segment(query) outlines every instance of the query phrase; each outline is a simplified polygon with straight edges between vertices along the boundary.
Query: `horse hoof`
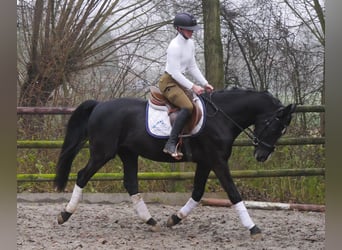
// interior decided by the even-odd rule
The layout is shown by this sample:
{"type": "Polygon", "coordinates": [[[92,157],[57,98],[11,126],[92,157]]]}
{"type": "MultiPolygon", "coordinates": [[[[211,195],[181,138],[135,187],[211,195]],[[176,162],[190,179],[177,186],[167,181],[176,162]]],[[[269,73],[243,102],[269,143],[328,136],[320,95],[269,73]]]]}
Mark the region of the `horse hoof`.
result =
{"type": "Polygon", "coordinates": [[[171,227],[178,224],[181,220],[181,218],[180,218],[175,214],[171,215],[168,219],[167,223],[167,227],[171,227]]]}
{"type": "Polygon", "coordinates": [[[158,232],[162,230],[161,229],[159,225],[158,223],[157,225],[157,221],[156,221],[152,218],[151,218],[145,223],[151,226],[150,229],[150,231],[154,232],[158,232]]]}
{"type": "Polygon", "coordinates": [[[150,227],[150,231],[155,232],[160,232],[161,230],[161,228],[159,224],[155,224],[157,225],[154,225],[150,227]]]}
{"type": "Polygon", "coordinates": [[[71,213],[64,211],[62,212],[57,216],[57,220],[58,224],[62,224],[68,220],[72,214],[73,213],[71,213]]]}
{"type": "Polygon", "coordinates": [[[260,240],[264,237],[262,237],[262,233],[260,229],[260,227],[259,229],[256,225],[250,229],[251,237],[255,240],[260,240]]]}

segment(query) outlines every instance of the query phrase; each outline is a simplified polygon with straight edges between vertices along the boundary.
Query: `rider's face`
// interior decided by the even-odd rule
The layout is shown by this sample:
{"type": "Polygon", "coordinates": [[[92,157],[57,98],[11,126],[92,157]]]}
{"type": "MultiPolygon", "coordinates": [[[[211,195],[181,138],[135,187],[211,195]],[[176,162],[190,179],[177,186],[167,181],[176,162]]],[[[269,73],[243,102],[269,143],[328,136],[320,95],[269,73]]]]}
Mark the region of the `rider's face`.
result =
{"type": "Polygon", "coordinates": [[[181,29],[182,32],[185,37],[189,39],[190,38],[192,37],[193,31],[191,30],[181,29]]]}

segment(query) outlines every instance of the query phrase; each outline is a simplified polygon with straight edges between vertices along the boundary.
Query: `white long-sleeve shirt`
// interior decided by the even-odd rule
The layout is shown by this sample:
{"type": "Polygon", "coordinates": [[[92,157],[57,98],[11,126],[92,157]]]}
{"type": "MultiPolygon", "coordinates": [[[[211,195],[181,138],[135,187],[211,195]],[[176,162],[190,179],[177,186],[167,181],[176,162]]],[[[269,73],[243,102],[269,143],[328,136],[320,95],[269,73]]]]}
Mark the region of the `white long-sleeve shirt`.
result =
{"type": "Polygon", "coordinates": [[[179,33],[170,43],[168,47],[167,52],[166,72],[171,75],[173,79],[174,79],[180,84],[186,88],[191,89],[194,83],[192,82],[184,76],[184,73],[188,72],[197,80],[199,85],[205,86],[208,82],[202,74],[199,69],[196,62],[195,57],[195,47],[194,43],[192,39],[186,39],[179,33]]]}

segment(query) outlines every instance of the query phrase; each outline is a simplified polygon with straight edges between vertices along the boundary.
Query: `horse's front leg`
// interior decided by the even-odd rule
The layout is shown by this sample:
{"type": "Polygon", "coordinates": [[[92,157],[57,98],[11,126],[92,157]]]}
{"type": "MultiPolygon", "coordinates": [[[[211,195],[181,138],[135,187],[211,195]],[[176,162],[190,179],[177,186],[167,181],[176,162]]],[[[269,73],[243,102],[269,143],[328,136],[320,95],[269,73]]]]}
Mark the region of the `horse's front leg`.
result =
{"type": "Polygon", "coordinates": [[[262,236],[261,231],[251,218],[247,210],[239,192],[236,187],[229,170],[228,166],[226,164],[222,164],[214,168],[213,169],[222,186],[227,193],[230,200],[233,203],[233,207],[237,213],[243,226],[249,229],[250,233],[253,238],[261,238],[262,236]]]}
{"type": "Polygon", "coordinates": [[[140,193],[139,193],[137,172],[138,170],[138,156],[132,153],[128,152],[119,152],[119,155],[123,163],[124,167],[124,186],[131,198],[132,204],[133,202],[133,207],[138,217],[142,220],[147,224],[151,226],[150,230],[155,232],[160,231],[160,227],[156,220],[152,218],[152,217],[140,193]]]}
{"type": "Polygon", "coordinates": [[[167,222],[167,227],[171,227],[177,224],[183,219],[188,216],[191,212],[199,203],[203,195],[205,190],[205,186],[210,172],[210,168],[204,165],[202,165],[198,164],[196,169],[194,181],[194,186],[193,190],[192,195],[184,206],[176,213],[170,216],[167,222]]]}

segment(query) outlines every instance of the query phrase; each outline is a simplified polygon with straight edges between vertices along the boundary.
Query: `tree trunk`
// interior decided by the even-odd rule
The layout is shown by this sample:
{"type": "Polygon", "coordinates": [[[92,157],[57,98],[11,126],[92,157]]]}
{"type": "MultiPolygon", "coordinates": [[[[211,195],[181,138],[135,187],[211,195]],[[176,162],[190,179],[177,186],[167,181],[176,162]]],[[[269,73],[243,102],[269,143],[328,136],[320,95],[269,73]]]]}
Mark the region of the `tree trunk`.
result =
{"type": "MultiPolygon", "coordinates": [[[[321,95],[321,104],[324,105],[325,105],[325,58],[323,58],[324,62],[323,63],[323,81],[321,95]]],[[[321,113],[320,116],[320,133],[323,138],[325,135],[325,113],[321,113]]]]}
{"type": "Polygon", "coordinates": [[[221,37],[220,24],[220,7],[219,0],[212,0],[208,1],[206,0],[202,0],[202,4],[204,25],[204,37],[205,67],[206,77],[210,84],[212,84],[216,89],[223,88],[224,84],[224,76],[223,57],[223,53],[221,37]]]}

